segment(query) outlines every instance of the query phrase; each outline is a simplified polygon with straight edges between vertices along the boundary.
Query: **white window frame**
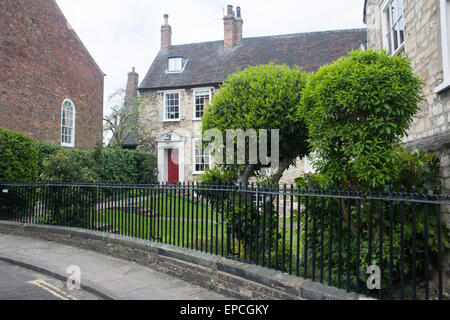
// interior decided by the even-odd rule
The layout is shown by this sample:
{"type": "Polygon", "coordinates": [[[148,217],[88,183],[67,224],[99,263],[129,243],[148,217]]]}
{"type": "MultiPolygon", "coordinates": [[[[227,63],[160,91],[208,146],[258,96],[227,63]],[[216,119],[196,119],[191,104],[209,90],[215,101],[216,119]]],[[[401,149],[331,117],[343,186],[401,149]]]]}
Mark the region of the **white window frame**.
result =
{"type": "Polygon", "coordinates": [[[184,71],[184,67],[186,63],[185,59],[182,57],[169,57],[167,61],[167,73],[180,73],[184,71]],[[180,65],[179,66],[179,67],[176,66],[180,65]]]}
{"type": "Polygon", "coordinates": [[[65,99],[62,104],[61,109],[61,132],[60,134],[61,146],[66,147],[73,148],[75,147],[76,127],[76,107],[73,101],[69,99],[65,99]],[[72,127],[69,127],[63,123],[63,118],[64,114],[65,106],[68,102],[71,106],[73,110],[72,119],[72,127]],[[71,140],[71,142],[69,143],[63,141],[63,130],[66,129],[72,129],[71,140]]]}
{"type": "Polygon", "coordinates": [[[196,100],[196,95],[199,93],[203,93],[208,92],[209,98],[209,100],[208,105],[205,106],[203,112],[204,113],[206,109],[210,104],[211,102],[212,92],[211,88],[200,88],[196,89],[193,89],[193,120],[196,121],[201,121],[202,119],[202,117],[198,117],[196,116],[197,112],[196,107],[197,109],[196,100]]]}
{"type": "MultiPolygon", "coordinates": [[[[206,171],[198,171],[196,170],[197,162],[196,151],[197,143],[202,140],[198,138],[194,138],[193,141],[193,146],[192,150],[193,158],[193,175],[197,175],[202,174],[206,171]]],[[[211,155],[208,155],[208,164],[210,170],[212,167],[212,159],[211,155]]],[[[204,154],[203,157],[205,156],[204,154]]],[[[203,150],[204,152],[204,149],[203,150]]]]}
{"type": "Polygon", "coordinates": [[[442,55],[443,77],[443,83],[435,88],[434,92],[439,93],[449,88],[450,86],[450,29],[450,0],[440,0],[441,29],[441,37],[442,55]]]}
{"type": "Polygon", "coordinates": [[[163,95],[163,121],[166,122],[177,122],[181,121],[181,91],[165,91],[163,95]],[[168,113],[167,110],[168,107],[166,97],[170,94],[178,94],[178,118],[167,118],[168,113]]]}
{"type": "MultiPolygon", "coordinates": [[[[395,47],[394,42],[393,44],[394,38],[390,36],[392,35],[392,28],[395,26],[391,25],[390,17],[391,19],[390,5],[394,2],[400,1],[404,1],[402,0],[384,0],[381,7],[382,29],[383,45],[384,49],[391,53],[393,55],[397,55],[404,51],[405,47],[405,30],[404,32],[403,41],[396,50],[395,47]]],[[[397,17],[393,25],[398,25],[401,19],[403,19],[403,24],[405,24],[404,7],[404,2],[401,13],[401,17],[397,17]]],[[[400,31],[398,31],[397,37],[399,42],[400,39],[400,31]]]]}

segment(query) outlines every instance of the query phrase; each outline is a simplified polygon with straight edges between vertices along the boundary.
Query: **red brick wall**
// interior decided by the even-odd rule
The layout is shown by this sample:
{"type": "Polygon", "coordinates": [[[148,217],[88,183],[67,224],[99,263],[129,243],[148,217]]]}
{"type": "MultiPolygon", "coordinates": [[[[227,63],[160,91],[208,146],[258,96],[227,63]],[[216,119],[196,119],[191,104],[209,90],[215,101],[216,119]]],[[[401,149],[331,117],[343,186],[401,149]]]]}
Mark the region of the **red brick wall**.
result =
{"type": "Polygon", "coordinates": [[[52,143],[60,144],[61,105],[65,99],[71,99],[76,105],[76,131],[75,148],[92,149],[98,141],[102,141],[103,115],[103,73],[97,65],[68,23],[54,0],[0,0],[0,127],[18,131],[38,140],[52,143]]]}

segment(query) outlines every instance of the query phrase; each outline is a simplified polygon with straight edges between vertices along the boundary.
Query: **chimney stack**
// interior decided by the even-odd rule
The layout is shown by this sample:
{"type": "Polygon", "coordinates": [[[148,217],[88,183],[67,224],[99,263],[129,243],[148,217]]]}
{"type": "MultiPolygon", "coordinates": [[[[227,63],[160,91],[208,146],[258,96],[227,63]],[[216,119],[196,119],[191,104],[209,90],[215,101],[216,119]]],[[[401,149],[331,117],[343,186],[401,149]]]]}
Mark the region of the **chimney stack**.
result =
{"type": "Polygon", "coordinates": [[[165,14],[164,17],[164,24],[161,28],[161,49],[168,49],[171,45],[172,35],[172,31],[171,27],[168,23],[169,14],[165,14]]]}
{"type": "Polygon", "coordinates": [[[237,6],[237,18],[233,10],[233,6],[228,4],[227,9],[227,14],[224,18],[224,49],[231,49],[240,43],[242,39],[243,21],[241,14],[241,8],[237,6]]]}
{"type": "Polygon", "coordinates": [[[236,9],[237,14],[236,21],[236,27],[235,31],[234,40],[235,44],[239,44],[241,42],[243,33],[243,20],[241,16],[241,9],[242,8],[238,7],[236,9]]]}
{"type": "Polygon", "coordinates": [[[133,66],[132,71],[133,72],[128,73],[128,79],[126,88],[125,103],[124,107],[129,107],[132,103],[133,99],[137,97],[137,93],[139,77],[139,74],[135,72],[135,68],[133,66]]]}

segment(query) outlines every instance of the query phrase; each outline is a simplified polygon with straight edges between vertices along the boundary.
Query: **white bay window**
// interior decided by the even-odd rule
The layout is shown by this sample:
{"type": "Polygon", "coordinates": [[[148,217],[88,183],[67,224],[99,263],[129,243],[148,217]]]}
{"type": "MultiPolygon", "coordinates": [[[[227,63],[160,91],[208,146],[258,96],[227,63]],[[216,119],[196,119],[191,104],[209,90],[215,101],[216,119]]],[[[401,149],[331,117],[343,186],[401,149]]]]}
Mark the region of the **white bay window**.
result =
{"type": "Polygon", "coordinates": [[[450,88],[450,0],[440,0],[441,29],[442,58],[443,76],[443,83],[436,88],[435,89],[435,93],[439,93],[449,88],[450,88]]]}
{"type": "Polygon", "coordinates": [[[405,22],[403,10],[403,0],[385,0],[383,3],[381,8],[382,16],[383,44],[385,49],[393,55],[404,53],[405,39],[405,22]]]}

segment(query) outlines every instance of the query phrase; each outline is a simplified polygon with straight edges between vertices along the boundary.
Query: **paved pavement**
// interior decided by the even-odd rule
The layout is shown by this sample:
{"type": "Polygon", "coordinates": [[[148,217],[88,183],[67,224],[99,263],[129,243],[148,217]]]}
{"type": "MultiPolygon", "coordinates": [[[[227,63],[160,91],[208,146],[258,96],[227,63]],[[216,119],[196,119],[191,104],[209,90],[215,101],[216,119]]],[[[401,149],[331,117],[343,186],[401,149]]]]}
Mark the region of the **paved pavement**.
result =
{"type": "MultiPolygon", "coordinates": [[[[81,288],[95,294],[90,296],[78,291],[78,296],[65,289],[67,293],[80,299],[95,299],[99,297],[126,300],[227,300],[228,298],[206,289],[191,285],[183,281],[134,263],[93,252],[65,245],[22,237],[0,234],[0,261],[9,262],[0,264],[0,288],[7,288],[0,292],[0,299],[2,299],[2,292],[14,299],[14,292],[25,292],[22,296],[28,299],[39,296],[34,287],[39,287],[39,283],[32,283],[30,288],[28,281],[41,280],[61,289],[70,273],[67,273],[69,266],[79,266],[81,273],[81,288]],[[17,266],[10,266],[11,261],[17,266]],[[56,278],[63,281],[55,282],[56,278]]],[[[46,295],[41,294],[42,299],[50,298],[46,295]]]]}
{"type": "Polygon", "coordinates": [[[16,265],[0,261],[0,300],[101,300],[101,298],[84,290],[68,290],[65,282],[41,273],[36,272],[16,265]]]}

